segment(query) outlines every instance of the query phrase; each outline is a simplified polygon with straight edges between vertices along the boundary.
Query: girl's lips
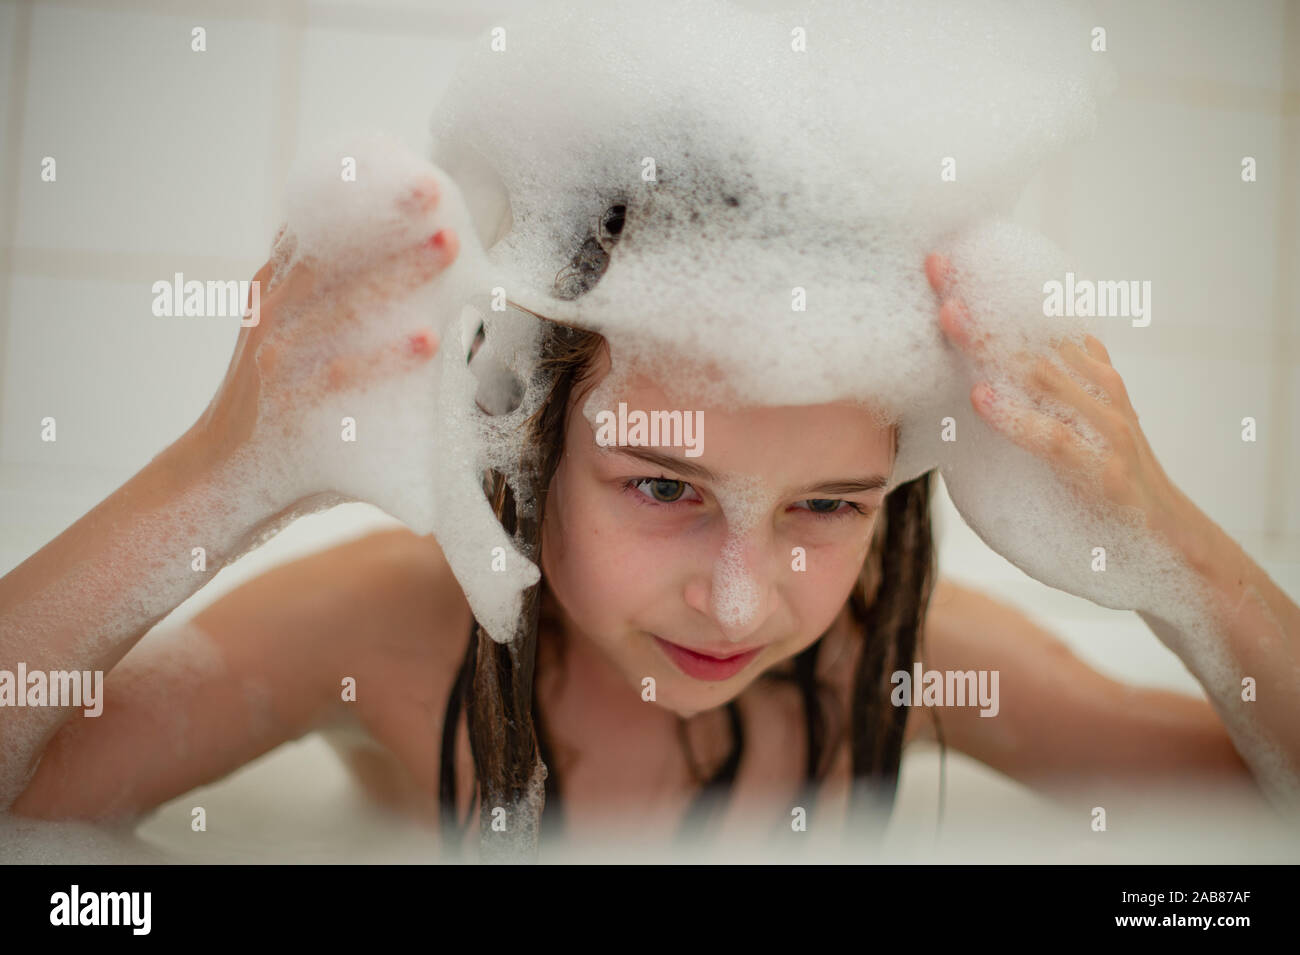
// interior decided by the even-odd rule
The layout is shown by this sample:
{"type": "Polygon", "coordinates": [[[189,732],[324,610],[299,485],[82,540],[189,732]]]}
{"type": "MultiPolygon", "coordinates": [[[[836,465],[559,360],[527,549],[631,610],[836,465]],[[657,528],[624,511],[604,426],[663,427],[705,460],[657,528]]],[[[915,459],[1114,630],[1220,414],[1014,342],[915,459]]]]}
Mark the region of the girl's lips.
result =
{"type": "Polygon", "coordinates": [[[695,679],[714,682],[723,681],[740,672],[762,651],[762,647],[755,648],[724,659],[695,652],[672,643],[652,634],[656,642],[673,663],[685,674],[695,679]]]}

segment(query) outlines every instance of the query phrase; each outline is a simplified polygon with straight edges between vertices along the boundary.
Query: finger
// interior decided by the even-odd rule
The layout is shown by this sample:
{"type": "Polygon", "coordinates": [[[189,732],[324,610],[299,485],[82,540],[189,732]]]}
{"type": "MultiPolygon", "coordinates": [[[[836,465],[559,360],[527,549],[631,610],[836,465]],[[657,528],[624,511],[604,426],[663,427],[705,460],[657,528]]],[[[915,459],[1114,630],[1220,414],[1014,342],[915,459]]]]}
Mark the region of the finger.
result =
{"type": "Polygon", "coordinates": [[[1081,413],[1087,421],[1106,434],[1111,433],[1123,423],[1114,408],[1090,394],[1063,369],[1045,356],[1040,356],[1028,366],[1021,381],[1030,395],[1052,398],[1081,413]]]}
{"type": "Polygon", "coordinates": [[[308,300],[315,294],[319,283],[319,274],[308,259],[304,258],[279,279],[270,293],[276,296],[278,302],[294,301],[299,302],[308,300]]]}
{"type": "Polygon", "coordinates": [[[441,193],[437,180],[432,177],[428,177],[408,190],[398,201],[398,206],[407,215],[426,215],[432,212],[440,199],[441,193]]]}
{"type": "Polygon", "coordinates": [[[384,275],[391,284],[388,294],[406,294],[428,283],[453,263],[459,254],[460,245],[458,236],[451,228],[444,228],[435,233],[415,248],[401,253],[384,275]]]}
{"type": "Polygon", "coordinates": [[[356,287],[363,298],[384,301],[407,295],[431,281],[453,262],[459,251],[459,241],[452,229],[442,229],[416,244],[388,257],[356,280],[356,287]]]}
{"type": "Polygon", "coordinates": [[[1113,405],[1122,407],[1130,404],[1127,392],[1119,372],[1107,361],[1102,361],[1072,343],[1067,342],[1059,351],[1064,360],[1088,381],[1102,390],[1113,405]]]}
{"type": "Polygon", "coordinates": [[[1098,361],[1108,365],[1112,365],[1111,359],[1107,351],[1102,343],[1092,335],[1085,335],[1085,345],[1089,355],[1098,361]]]}
{"type": "Polygon", "coordinates": [[[941,300],[946,299],[951,289],[951,282],[952,272],[950,264],[947,259],[938,253],[932,253],[926,258],[924,266],[927,277],[932,287],[941,300]]]}
{"type": "Polygon", "coordinates": [[[389,375],[401,373],[428,362],[437,354],[440,339],[432,328],[424,327],[395,341],[360,355],[344,355],[331,360],[323,372],[323,385],[330,392],[353,388],[389,375]]]}
{"type": "Polygon", "coordinates": [[[989,425],[1019,446],[1044,459],[1065,473],[1081,474],[1091,470],[1091,458],[1086,455],[1079,435],[1071,428],[1056,418],[1022,406],[1003,395],[995,393],[983,382],[972,388],[971,403],[989,425]]]}
{"type": "Polygon", "coordinates": [[[976,326],[966,305],[960,298],[951,298],[940,307],[940,325],[947,338],[972,358],[982,362],[988,355],[989,335],[976,326]]]}
{"type": "Polygon", "coordinates": [[[405,359],[420,363],[433,357],[437,353],[440,343],[438,335],[430,328],[425,328],[409,335],[399,348],[400,356],[405,359]]]}

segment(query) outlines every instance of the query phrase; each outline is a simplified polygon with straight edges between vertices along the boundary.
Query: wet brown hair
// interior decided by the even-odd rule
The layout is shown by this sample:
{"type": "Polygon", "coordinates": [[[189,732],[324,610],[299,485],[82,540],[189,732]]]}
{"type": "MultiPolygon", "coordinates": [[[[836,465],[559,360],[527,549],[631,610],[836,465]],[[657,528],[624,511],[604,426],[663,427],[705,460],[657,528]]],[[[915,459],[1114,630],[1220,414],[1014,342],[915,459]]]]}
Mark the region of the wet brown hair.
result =
{"type": "MultiPolygon", "coordinates": [[[[535,846],[542,829],[558,828],[561,787],[535,694],[539,626],[545,579],[524,592],[520,617],[512,643],[496,643],[476,622],[446,707],[440,761],[440,794],[444,844],[459,847],[474,809],[458,820],[456,804],[455,740],[462,711],[466,713],[476,779],[481,853],[485,861],[515,860],[521,847],[535,846]],[[492,832],[492,809],[507,808],[509,833],[492,832]],[[545,774],[544,810],[529,799],[530,791],[545,774]]],[[[861,818],[878,837],[893,805],[909,707],[891,705],[891,673],[912,668],[937,570],[930,521],[930,472],[900,485],[885,496],[866,559],[847,603],[862,643],[853,677],[848,731],[853,781],[852,807],[872,810],[861,818]]],[[[544,321],[539,369],[548,394],[525,428],[517,486],[524,507],[503,475],[492,470],[485,476],[485,491],[501,524],[523,554],[540,567],[542,519],[549,487],[562,453],[571,400],[588,378],[605,341],[598,333],[544,321]]],[[[759,679],[788,681],[798,688],[804,707],[807,750],[804,784],[809,795],[823,779],[844,734],[834,731],[823,698],[827,691],[816,678],[817,657],[826,634],[794,657],[789,671],[770,670],[759,679]]],[[[734,741],[729,755],[709,780],[696,773],[702,788],[696,809],[716,805],[712,797],[732,785],[744,750],[744,725],[734,700],[726,705],[734,741]]],[[[598,262],[602,273],[609,256],[592,255],[589,236],[573,262],[598,262]]],[[[622,206],[608,209],[602,224],[623,224],[622,206]]],[[[689,766],[694,766],[685,737],[685,720],[678,723],[689,766]]]]}

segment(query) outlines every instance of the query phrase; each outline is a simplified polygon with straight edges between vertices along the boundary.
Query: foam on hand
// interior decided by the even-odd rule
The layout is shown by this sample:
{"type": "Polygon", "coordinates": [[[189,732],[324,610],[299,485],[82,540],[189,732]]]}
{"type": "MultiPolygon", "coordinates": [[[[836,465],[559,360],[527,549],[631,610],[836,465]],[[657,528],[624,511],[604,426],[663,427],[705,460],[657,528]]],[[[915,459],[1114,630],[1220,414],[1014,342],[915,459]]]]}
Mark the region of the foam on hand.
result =
{"type": "Polygon", "coordinates": [[[401,350],[410,337],[431,330],[454,353],[460,350],[454,331],[461,303],[482,284],[475,277],[482,256],[478,243],[463,241],[456,263],[415,289],[394,285],[394,264],[446,225],[462,236],[472,233],[460,194],[445,175],[394,138],[377,132],[350,135],[302,153],[291,169],[285,204],[286,232],[276,247],[273,291],[297,265],[306,263],[318,277],[318,296],[294,309],[280,309],[259,350],[259,364],[267,347],[296,365],[295,374],[282,376],[294,386],[262,393],[259,399],[268,426],[250,453],[261,465],[277,465],[276,486],[293,495],[326,490],[341,499],[373,502],[423,535],[434,529],[436,504],[433,492],[442,361],[403,361],[401,350]],[[368,373],[358,386],[334,387],[328,371],[339,361],[368,373]],[[346,300],[349,314],[339,316],[321,307],[326,299],[346,300]],[[354,433],[343,439],[347,419],[355,423],[354,433]]]}

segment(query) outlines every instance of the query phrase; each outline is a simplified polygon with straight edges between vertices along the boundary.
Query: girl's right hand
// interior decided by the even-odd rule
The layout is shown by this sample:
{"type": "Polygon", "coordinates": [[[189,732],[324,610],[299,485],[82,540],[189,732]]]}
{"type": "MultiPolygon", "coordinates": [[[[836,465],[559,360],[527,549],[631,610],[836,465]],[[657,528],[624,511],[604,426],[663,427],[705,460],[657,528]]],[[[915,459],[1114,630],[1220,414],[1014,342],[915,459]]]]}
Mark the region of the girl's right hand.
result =
{"type": "MultiPolygon", "coordinates": [[[[265,434],[293,431],[295,415],[316,397],[360,389],[377,378],[414,373],[435,355],[440,341],[431,324],[395,332],[390,339],[368,349],[348,347],[349,331],[359,331],[372,313],[407,296],[432,280],[456,260],[460,241],[451,228],[432,229],[422,242],[360,268],[345,262],[320,263],[303,256],[284,274],[276,275],[276,264],[294,261],[295,236],[282,226],[273,246],[272,258],[254,275],[261,297],[257,323],[241,328],[226,376],[197,426],[221,461],[265,434]]],[[[429,177],[411,188],[399,204],[401,213],[429,221],[440,196],[437,181],[429,177]]]]}

